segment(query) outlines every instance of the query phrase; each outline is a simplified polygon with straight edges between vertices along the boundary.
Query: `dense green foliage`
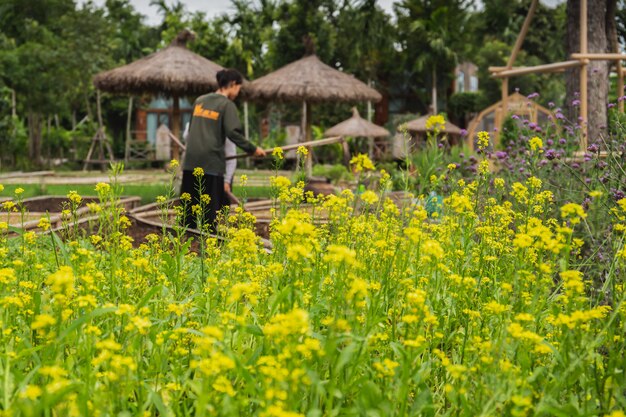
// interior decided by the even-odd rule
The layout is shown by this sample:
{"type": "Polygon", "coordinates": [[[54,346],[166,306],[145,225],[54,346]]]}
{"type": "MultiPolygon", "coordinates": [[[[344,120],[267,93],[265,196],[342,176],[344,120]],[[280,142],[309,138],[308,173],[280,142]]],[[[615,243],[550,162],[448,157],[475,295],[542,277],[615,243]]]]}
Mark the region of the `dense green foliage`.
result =
{"type": "MultiPolygon", "coordinates": [[[[26,148],[19,129],[0,129],[0,142],[21,143],[21,156],[29,151],[31,164],[63,156],[81,160],[80,150],[74,142],[53,143],[51,128],[71,130],[86,116],[95,124],[95,92],[91,80],[94,74],[132,61],[168,44],[182,28],[191,28],[197,36],[190,49],[225,66],[237,68],[251,80],[299,58],[312,49],[326,62],[371,84],[384,94],[390,113],[425,113],[431,103],[433,80],[437,84],[439,111],[455,112],[455,121],[462,124],[477,105],[465,106],[451,98],[454,65],[459,62],[470,61],[478,65],[482,102],[491,103],[499,98],[499,82],[488,75],[487,66],[504,64],[519,31],[530,2],[526,0],[488,0],[478,3],[471,0],[397,0],[390,15],[374,0],[233,0],[229,13],[212,17],[200,12],[190,12],[182,1],[152,0],[151,7],[158,9],[163,22],[151,27],[130,0],[107,0],[101,5],[73,0],[0,0],[0,85],[16,92],[17,124],[28,128],[30,148],[26,148]]],[[[565,4],[553,8],[540,5],[518,61],[519,65],[532,65],[563,60],[565,53],[565,4]]],[[[510,87],[526,94],[541,90],[541,102],[564,100],[564,85],[560,75],[530,75],[515,79],[510,87]]],[[[117,153],[122,153],[127,98],[104,96],[103,103],[105,122],[117,153]]],[[[315,108],[313,116],[317,123],[327,126],[345,118],[347,107],[338,104],[315,108]]],[[[297,122],[299,108],[276,106],[281,122],[297,122]]],[[[618,37],[623,40],[625,31],[623,8],[618,7],[618,37]]],[[[11,106],[2,105],[0,119],[5,120],[12,112],[11,106]]],[[[16,166],[19,162],[7,153],[2,155],[3,162],[16,166]]],[[[382,107],[376,119],[380,123],[387,122],[387,113],[382,107]]],[[[252,116],[267,112],[262,105],[252,109],[252,116]]],[[[93,126],[83,131],[86,138],[93,132],[93,126]]]]}

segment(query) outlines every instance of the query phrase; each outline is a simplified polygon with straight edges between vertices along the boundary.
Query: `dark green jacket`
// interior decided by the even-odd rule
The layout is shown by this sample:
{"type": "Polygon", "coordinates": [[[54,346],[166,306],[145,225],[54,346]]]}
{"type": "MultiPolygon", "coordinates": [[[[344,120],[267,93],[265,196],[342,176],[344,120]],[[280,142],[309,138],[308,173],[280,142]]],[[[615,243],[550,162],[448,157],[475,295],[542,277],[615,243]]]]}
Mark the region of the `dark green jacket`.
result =
{"type": "Polygon", "coordinates": [[[187,141],[185,156],[183,164],[183,170],[192,170],[197,167],[203,168],[206,174],[225,175],[225,162],[224,145],[227,137],[240,148],[249,153],[253,153],[257,147],[245,139],[235,104],[225,96],[215,93],[211,93],[200,97],[195,101],[187,141]]]}

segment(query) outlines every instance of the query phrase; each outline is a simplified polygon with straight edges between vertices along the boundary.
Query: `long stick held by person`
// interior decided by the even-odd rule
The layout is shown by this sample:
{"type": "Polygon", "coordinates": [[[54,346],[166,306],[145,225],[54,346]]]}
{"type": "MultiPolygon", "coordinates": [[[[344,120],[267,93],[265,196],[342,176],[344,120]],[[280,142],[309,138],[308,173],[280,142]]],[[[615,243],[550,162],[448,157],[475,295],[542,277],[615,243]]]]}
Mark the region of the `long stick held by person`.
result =
{"type": "Polygon", "coordinates": [[[213,230],[217,213],[224,205],[228,204],[224,188],[224,175],[226,170],[225,153],[225,142],[227,137],[237,146],[249,154],[259,157],[265,156],[265,152],[247,140],[243,134],[236,107],[233,101],[239,94],[243,79],[240,73],[233,69],[225,69],[217,73],[218,91],[204,95],[196,99],[190,124],[186,150],[183,166],[183,176],[181,188],[181,196],[186,193],[191,196],[191,200],[185,203],[187,208],[185,223],[187,227],[196,229],[205,225],[213,230]],[[203,208],[202,213],[191,208],[196,205],[203,208]],[[199,198],[206,193],[211,199],[209,200],[199,198]],[[203,224],[198,224],[198,219],[203,224]]]}

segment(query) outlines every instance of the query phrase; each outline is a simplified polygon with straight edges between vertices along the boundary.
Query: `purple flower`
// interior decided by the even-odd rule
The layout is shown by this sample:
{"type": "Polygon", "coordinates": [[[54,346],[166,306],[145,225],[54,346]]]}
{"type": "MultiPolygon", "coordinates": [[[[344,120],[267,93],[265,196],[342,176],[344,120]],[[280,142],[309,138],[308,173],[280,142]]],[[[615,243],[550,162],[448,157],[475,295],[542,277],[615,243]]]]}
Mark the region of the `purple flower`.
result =
{"type": "Polygon", "coordinates": [[[555,114],[555,117],[559,120],[564,120],[565,118],[565,116],[559,111],[558,110],[555,114]]]}
{"type": "Polygon", "coordinates": [[[574,99],[576,100],[573,100],[571,104],[576,107],[580,105],[580,100],[578,99],[574,99]]]}
{"type": "Polygon", "coordinates": [[[546,143],[548,147],[549,146],[553,146],[554,142],[552,139],[547,139],[546,143]]]}
{"type": "Polygon", "coordinates": [[[598,151],[599,149],[598,145],[594,143],[588,146],[587,151],[590,152],[594,153],[598,151]]]}
{"type": "Polygon", "coordinates": [[[610,109],[616,107],[616,104],[614,103],[609,103],[607,107],[610,109]]]}
{"type": "Polygon", "coordinates": [[[510,117],[514,120],[518,120],[519,118],[519,116],[515,114],[514,114],[510,117]]]}
{"type": "Polygon", "coordinates": [[[539,93],[537,92],[535,92],[527,96],[528,99],[533,99],[537,97],[539,97],[539,93]]]}
{"type": "Polygon", "coordinates": [[[617,201],[622,199],[626,196],[622,190],[615,190],[614,193],[614,199],[617,201]]]}
{"type": "Polygon", "coordinates": [[[497,151],[495,154],[496,158],[501,159],[506,159],[508,156],[507,152],[501,151],[497,151]]]}
{"type": "Polygon", "coordinates": [[[552,102],[549,102],[548,105],[551,109],[553,107],[556,105],[552,102]]]}
{"type": "Polygon", "coordinates": [[[557,154],[555,150],[554,149],[550,149],[548,150],[547,150],[545,155],[548,160],[553,160],[557,158],[557,154]]]}
{"type": "Polygon", "coordinates": [[[468,133],[466,129],[461,129],[460,133],[463,137],[467,135],[467,133],[468,133]]]}
{"type": "Polygon", "coordinates": [[[626,95],[622,96],[621,95],[618,99],[618,103],[619,102],[626,100],[626,95]]]}

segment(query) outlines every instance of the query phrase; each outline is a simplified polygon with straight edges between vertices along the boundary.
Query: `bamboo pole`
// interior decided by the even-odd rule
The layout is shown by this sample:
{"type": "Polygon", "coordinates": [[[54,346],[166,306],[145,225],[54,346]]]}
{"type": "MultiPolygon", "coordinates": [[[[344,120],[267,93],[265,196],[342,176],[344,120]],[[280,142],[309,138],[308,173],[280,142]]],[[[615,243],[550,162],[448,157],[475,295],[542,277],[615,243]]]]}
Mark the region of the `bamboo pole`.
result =
{"type": "MultiPolygon", "coordinates": [[[[179,96],[174,94],[173,99],[173,103],[172,126],[172,132],[175,137],[178,138],[180,137],[181,125],[179,98],[179,96]]],[[[174,146],[172,149],[171,158],[178,160],[180,157],[180,150],[179,146],[174,146]]]]}
{"type": "Polygon", "coordinates": [[[494,148],[497,147],[500,141],[499,139],[500,133],[502,129],[502,125],[508,113],[508,100],[509,80],[508,76],[502,79],[502,87],[501,85],[502,93],[502,97],[501,114],[500,118],[496,117],[496,121],[495,126],[497,128],[494,134],[494,148]]]}
{"type": "MultiPolygon", "coordinates": [[[[488,71],[494,75],[503,71],[514,70],[525,69],[534,68],[532,67],[528,67],[524,66],[522,67],[518,67],[514,66],[510,68],[508,68],[505,66],[490,66],[489,68],[488,66],[488,71]]],[[[555,69],[542,71],[545,72],[563,72],[566,70],[563,68],[557,68],[555,69]]]]}
{"type": "Polygon", "coordinates": [[[622,60],[626,60],[626,54],[614,53],[589,53],[572,53],[570,58],[581,60],[585,59],[590,60],[616,60],[620,61],[622,60]]]}
{"type": "Polygon", "coordinates": [[[538,4],[538,0],[533,0],[531,4],[528,12],[520,32],[516,40],[516,42],[507,63],[507,67],[511,68],[520,50],[528,30],[538,4]]]}
{"type": "Polygon", "coordinates": [[[128,108],[127,122],[126,129],[125,154],[125,161],[127,164],[130,157],[131,128],[132,111],[133,105],[133,96],[131,95],[129,99],[128,108]]]}
{"type": "MultiPolygon", "coordinates": [[[[301,146],[309,148],[343,142],[345,141],[344,137],[340,136],[335,136],[337,137],[326,138],[318,140],[309,141],[291,145],[288,145],[280,147],[283,151],[287,151],[296,149],[301,146]]],[[[238,155],[229,156],[225,158],[226,160],[243,158],[251,156],[248,154],[236,154],[238,155]]],[[[269,148],[264,151],[270,156],[275,148],[269,148]]]]}
{"type": "Polygon", "coordinates": [[[246,140],[249,140],[249,118],[248,105],[248,101],[244,101],[243,107],[244,109],[244,133],[246,140]]]}
{"type": "Polygon", "coordinates": [[[497,73],[493,74],[493,77],[498,78],[502,78],[522,75],[534,73],[549,72],[553,70],[563,69],[573,67],[584,65],[583,64],[584,61],[578,60],[571,60],[562,62],[541,65],[508,70],[504,70],[497,73]]]}
{"type": "MultiPolygon", "coordinates": [[[[622,66],[622,62],[618,60],[617,65],[617,77],[618,75],[617,82],[617,95],[618,99],[624,95],[624,70],[622,66]]],[[[618,100],[618,111],[624,113],[624,100],[618,100]]]]}
{"type": "MultiPolygon", "coordinates": [[[[588,139],[587,136],[588,131],[587,127],[588,117],[588,83],[587,78],[588,72],[587,63],[581,60],[580,77],[580,111],[582,134],[580,145],[581,152],[586,151],[588,139]]],[[[580,0],[580,54],[587,54],[588,50],[588,42],[587,7],[587,0],[580,0]]]]}

